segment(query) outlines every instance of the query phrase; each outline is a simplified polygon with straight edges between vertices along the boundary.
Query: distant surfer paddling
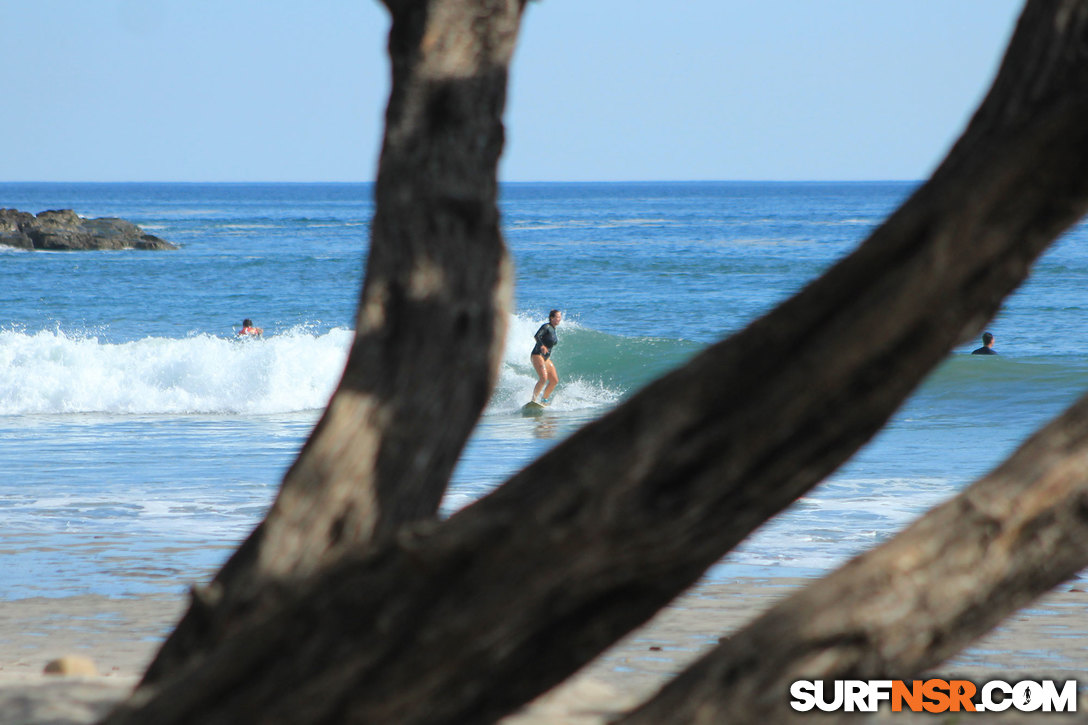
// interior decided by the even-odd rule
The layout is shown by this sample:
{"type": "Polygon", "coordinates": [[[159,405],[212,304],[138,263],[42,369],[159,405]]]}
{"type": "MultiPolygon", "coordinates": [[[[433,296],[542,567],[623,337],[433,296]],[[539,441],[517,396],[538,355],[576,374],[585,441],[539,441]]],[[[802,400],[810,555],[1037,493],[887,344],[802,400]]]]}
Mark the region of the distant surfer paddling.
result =
{"type": "Polygon", "coordinates": [[[994,341],[994,336],[989,332],[984,332],[982,336],[982,346],[971,353],[973,355],[997,355],[998,353],[993,349],[994,341]]]}
{"type": "Polygon", "coordinates": [[[263,334],[263,329],[254,325],[251,319],[247,318],[243,320],[242,327],[236,334],[240,337],[261,337],[263,334]]]}
{"type": "Polygon", "coordinates": [[[558,343],[558,338],[556,328],[562,321],[562,314],[560,310],[552,309],[549,314],[549,320],[538,329],[534,336],[536,343],[531,353],[530,360],[539,378],[534,388],[531,404],[547,405],[550,401],[553,392],[558,383],[558,375],[554,364],[550,359],[552,351],[558,343]],[[543,389],[543,398],[540,397],[543,389]]]}

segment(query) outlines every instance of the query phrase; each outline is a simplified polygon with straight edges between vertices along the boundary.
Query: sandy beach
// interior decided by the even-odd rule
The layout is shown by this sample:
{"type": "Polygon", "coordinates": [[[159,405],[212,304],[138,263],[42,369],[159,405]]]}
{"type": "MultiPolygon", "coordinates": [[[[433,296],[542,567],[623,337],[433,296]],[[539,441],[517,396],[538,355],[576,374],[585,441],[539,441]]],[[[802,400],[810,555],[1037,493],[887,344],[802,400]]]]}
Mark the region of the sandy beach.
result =
{"type": "MultiPolygon", "coordinates": [[[[90,596],[24,599],[2,602],[0,613],[0,720],[5,725],[65,725],[94,722],[129,691],[161,640],[184,608],[182,596],[155,595],[125,599],[90,596]],[[47,662],[65,655],[83,655],[95,660],[98,677],[69,677],[42,674],[47,662]]],[[[598,724],[644,699],[672,675],[763,609],[805,582],[797,579],[750,579],[703,583],[670,606],[644,628],[628,636],[573,679],[504,721],[505,725],[598,724]]],[[[1067,584],[1029,609],[1018,614],[993,634],[934,674],[963,676],[976,682],[991,679],[1020,679],[1039,676],[1076,680],[1088,667],[1088,641],[1083,636],[1088,593],[1067,584]]],[[[983,717],[1017,723],[1016,714],[983,717]]],[[[896,714],[893,722],[911,722],[915,716],[896,714]]]]}

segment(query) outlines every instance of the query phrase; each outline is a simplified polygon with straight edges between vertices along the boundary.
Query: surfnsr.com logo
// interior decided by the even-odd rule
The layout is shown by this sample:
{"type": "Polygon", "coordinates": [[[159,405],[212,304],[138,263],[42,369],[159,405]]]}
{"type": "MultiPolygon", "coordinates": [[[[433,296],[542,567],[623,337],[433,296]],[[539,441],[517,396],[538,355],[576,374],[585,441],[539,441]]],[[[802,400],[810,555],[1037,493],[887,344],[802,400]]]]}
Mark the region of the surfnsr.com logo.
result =
{"type": "Polygon", "coordinates": [[[1077,712],[1077,682],[1071,679],[1060,684],[1052,680],[1008,682],[994,679],[979,686],[969,680],[874,680],[796,681],[790,686],[791,706],[795,711],[806,712],[815,709],[826,712],[876,712],[883,703],[889,703],[891,712],[1001,712],[1011,708],[1023,712],[1077,712]]]}

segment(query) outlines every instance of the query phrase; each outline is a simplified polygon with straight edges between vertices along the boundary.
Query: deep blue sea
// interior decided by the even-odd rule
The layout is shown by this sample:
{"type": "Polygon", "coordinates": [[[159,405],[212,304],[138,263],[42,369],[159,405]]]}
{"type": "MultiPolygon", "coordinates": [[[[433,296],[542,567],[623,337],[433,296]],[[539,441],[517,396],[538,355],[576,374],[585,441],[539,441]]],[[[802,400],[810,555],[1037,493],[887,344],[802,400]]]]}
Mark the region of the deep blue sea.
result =
{"type": "MultiPolygon", "coordinates": [[[[260,518],[338,379],[350,341],[373,208],[369,184],[2,184],[0,205],[31,212],[70,207],[84,217],[118,216],[181,246],[177,252],[30,252],[0,248],[0,599],[92,593],[119,596],[178,589],[214,570],[260,518]],[[246,316],[265,329],[264,339],[238,342],[233,333],[246,316]]],[[[501,195],[503,226],[517,269],[516,308],[498,388],[458,468],[443,510],[448,513],[493,489],[515,470],[661,373],[764,312],[854,248],[914,187],[907,183],[696,183],[506,184],[501,195]],[[533,333],[553,306],[566,313],[554,359],[562,379],[554,404],[541,419],[517,415],[535,380],[528,359],[533,333]]],[[[956,350],[867,449],[724,560],[710,576],[816,576],[894,533],[912,518],[991,469],[1031,432],[1074,400],[1088,384],[1088,235],[1078,227],[1057,243],[990,326],[1000,357],[971,357],[974,340],[956,350]]]]}

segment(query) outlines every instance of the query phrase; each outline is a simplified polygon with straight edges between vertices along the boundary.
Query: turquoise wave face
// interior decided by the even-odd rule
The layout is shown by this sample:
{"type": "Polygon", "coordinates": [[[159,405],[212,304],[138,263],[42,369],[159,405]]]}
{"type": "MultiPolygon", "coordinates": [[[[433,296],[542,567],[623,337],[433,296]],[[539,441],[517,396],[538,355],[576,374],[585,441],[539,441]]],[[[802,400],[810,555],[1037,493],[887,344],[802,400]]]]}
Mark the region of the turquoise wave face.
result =
{"type": "Polygon", "coordinates": [[[624,337],[579,327],[563,329],[562,347],[556,351],[556,360],[572,378],[596,381],[624,396],[648,383],[665,372],[681,365],[705,346],[686,340],[646,337],[624,337]]]}
{"type": "MultiPolygon", "coordinates": [[[[649,337],[630,337],[594,330],[580,324],[578,320],[568,318],[558,328],[559,342],[551,358],[559,373],[560,383],[551,405],[554,411],[602,412],[664,372],[681,365],[705,345],[685,340],[649,337]]],[[[525,315],[511,316],[503,364],[498,385],[488,409],[494,413],[508,413],[518,409],[530,399],[537,377],[530,362],[534,334],[547,315],[545,310],[536,318],[525,315]]]]}

